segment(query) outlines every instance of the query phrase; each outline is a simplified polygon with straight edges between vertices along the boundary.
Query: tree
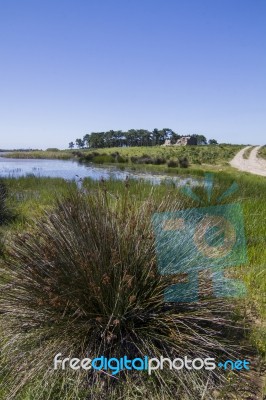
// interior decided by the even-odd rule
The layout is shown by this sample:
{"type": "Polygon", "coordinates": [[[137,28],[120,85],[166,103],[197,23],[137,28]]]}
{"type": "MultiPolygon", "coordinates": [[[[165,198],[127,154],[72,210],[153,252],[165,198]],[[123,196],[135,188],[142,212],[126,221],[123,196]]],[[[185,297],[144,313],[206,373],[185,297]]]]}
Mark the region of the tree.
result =
{"type": "Polygon", "coordinates": [[[84,145],[87,147],[90,147],[90,134],[85,134],[83,138],[84,145]]]}
{"type": "Polygon", "coordinates": [[[69,144],[69,149],[73,149],[74,147],[75,146],[73,141],[72,140],[69,144]]]}
{"type": "Polygon", "coordinates": [[[158,144],[160,145],[164,144],[165,140],[168,139],[168,134],[170,130],[166,128],[165,128],[161,130],[159,130],[159,140],[158,144]]]}
{"type": "Polygon", "coordinates": [[[213,145],[217,145],[218,144],[217,140],[213,139],[210,139],[208,142],[208,144],[213,145]]]}
{"type": "Polygon", "coordinates": [[[155,129],[152,132],[152,144],[154,145],[158,145],[159,143],[160,134],[158,129],[157,128],[153,128],[155,129]]]}
{"type": "Polygon", "coordinates": [[[180,139],[181,136],[178,134],[172,131],[171,142],[171,144],[175,144],[176,143],[178,139],[180,139]]]}
{"type": "Polygon", "coordinates": [[[101,148],[105,147],[105,143],[104,132],[93,132],[90,134],[89,143],[89,147],[94,148],[101,148]]]}
{"type": "Polygon", "coordinates": [[[190,136],[193,137],[197,139],[197,144],[200,145],[205,145],[207,144],[207,140],[205,136],[203,135],[194,134],[190,136]]]}
{"type": "Polygon", "coordinates": [[[126,142],[127,146],[138,146],[138,141],[137,130],[133,129],[131,129],[126,132],[126,142]]]}
{"type": "MultiPolygon", "coordinates": [[[[101,132],[92,132],[84,135],[82,139],[76,139],[75,143],[78,148],[90,147],[91,148],[107,148],[129,146],[146,146],[163,145],[166,139],[171,141],[173,145],[181,136],[169,128],[164,128],[160,130],[156,128],[152,131],[144,129],[129,129],[128,131],[124,132],[120,130],[116,131],[112,130],[101,132]]],[[[205,136],[195,134],[191,136],[195,138],[196,144],[204,145],[207,144],[207,140],[205,136]]],[[[74,143],[70,142],[69,147],[73,149],[74,143]]]]}
{"type": "Polygon", "coordinates": [[[84,143],[83,139],[76,139],[76,146],[79,148],[84,148],[85,143],[84,143]]]}

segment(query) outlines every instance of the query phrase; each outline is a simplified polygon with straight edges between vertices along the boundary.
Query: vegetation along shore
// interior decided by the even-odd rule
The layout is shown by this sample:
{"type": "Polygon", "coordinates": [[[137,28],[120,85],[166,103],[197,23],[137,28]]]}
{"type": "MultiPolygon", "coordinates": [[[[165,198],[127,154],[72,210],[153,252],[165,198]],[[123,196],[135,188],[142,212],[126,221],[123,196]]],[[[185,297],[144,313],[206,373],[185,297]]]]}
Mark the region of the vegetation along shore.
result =
{"type": "MultiPolygon", "coordinates": [[[[217,204],[219,196],[235,181],[239,187],[238,191],[220,204],[240,203],[244,213],[248,262],[230,269],[229,275],[242,280],[247,288],[247,296],[240,301],[236,299],[212,298],[206,283],[202,299],[196,304],[164,304],[162,293],[169,282],[158,276],[152,229],[150,223],[153,212],[199,207],[198,203],[184,195],[181,189],[168,181],[155,186],[150,183],[136,180],[119,181],[111,180],[96,182],[90,179],[84,179],[78,191],[75,182],[67,182],[62,179],[40,178],[32,176],[15,179],[8,178],[2,179],[1,215],[1,330],[3,339],[1,377],[1,398],[20,399],[110,399],[119,397],[132,400],[144,395],[149,399],[165,398],[198,399],[205,393],[207,398],[260,398],[264,389],[263,371],[266,351],[265,314],[265,248],[266,183],[265,178],[231,170],[224,163],[240,146],[213,147],[229,172],[214,171],[215,184],[211,202],[207,202],[202,185],[193,190],[203,201],[200,206],[217,204]],[[242,357],[252,360],[252,374],[233,374],[229,371],[212,375],[195,371],[191,374],[165,370],[151,377],[144,374],[121,373],[119,380],[100,374],[77,374],[70,371],[51,372],[52,359],[59,349],[66,355],[82,357],[86,348],[92,355],[121,356],[123,352],[135,357],[152,354],[167,354],[172,357],[188,354],[199,356],[210,354],[216,357],[242,357]]],[[[192,159],[195,149],[166,148],[169,160],[187,151],[186,155],[192,159]]],[[[121,157],[141,157],[146,148],[121,148],[121,157]]],[[[198,170],[188,167],[178,169],[203,180],[205,170],[199,165],[198,170]]],[[[152,147],[149,157],[160,157],[161,147],[152,147]]],[[[197,146],[197,157],[205,155],[205,147],[197,146]]],[[[95,155],[94,151],[83,150],[81,156],[95,155]]],[[[117,149],[109,149],[104,151],[110,157],[117,149]]]]}

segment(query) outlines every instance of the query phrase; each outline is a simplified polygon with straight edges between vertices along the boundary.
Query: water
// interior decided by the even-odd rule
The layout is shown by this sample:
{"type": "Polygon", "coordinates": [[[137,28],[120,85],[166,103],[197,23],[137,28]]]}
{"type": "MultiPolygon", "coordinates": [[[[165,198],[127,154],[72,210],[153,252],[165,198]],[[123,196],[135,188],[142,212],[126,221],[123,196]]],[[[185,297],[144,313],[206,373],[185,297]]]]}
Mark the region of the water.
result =
{"type": "Polygon", "coordinates": [[[184,178],[176,177],[172,177],[157,173],[136,172],[128,169],[122,170],[114,166],[96,166],[92,164],[84,165],[75,161],[67,160],[35,159],[16,159],[0,157],[0,177],[12,177],[16,178],[29,175],[34,175],[40,177],[62,178],[68,180],[79,180],[86,177],[89,177],[95,180],[106,179],[113,179],[124,180],[127,178],[140,179],[144,179],[156,184],[166,180],[174,181],[178,185],[190,184],[192,185],[196,184],[195,180],[189,177],[184,178]]]}

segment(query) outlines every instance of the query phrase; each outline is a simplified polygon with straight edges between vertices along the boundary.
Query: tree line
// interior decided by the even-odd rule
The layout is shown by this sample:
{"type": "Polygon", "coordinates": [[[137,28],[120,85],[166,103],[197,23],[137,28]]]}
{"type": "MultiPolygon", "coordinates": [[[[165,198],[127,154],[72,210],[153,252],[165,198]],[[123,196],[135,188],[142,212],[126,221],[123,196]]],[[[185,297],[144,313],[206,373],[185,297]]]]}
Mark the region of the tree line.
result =
{"type": "MultiPolygon", "coordinates": [[[[182,136],[173,131],[172,129],[166,128],[160,130],[156,128],[152,131],[141,129],[131,129],[127,131],[118,130],[118,131],[111,130],[104,132],[92,132],[83,136],[83,138],[77,138],[76,140],[69,143],[69,148],[72,149],[76,146],[78,148],[102,148],[121,147],[144,146],[155,146],[164,144],[167,139],[173,144],[182,136]]],[[[198,145],[217,144],[216,139],[211,139],[208,141],[204,135],[193,134],[189,136],[196,138],[198,145]]]]}

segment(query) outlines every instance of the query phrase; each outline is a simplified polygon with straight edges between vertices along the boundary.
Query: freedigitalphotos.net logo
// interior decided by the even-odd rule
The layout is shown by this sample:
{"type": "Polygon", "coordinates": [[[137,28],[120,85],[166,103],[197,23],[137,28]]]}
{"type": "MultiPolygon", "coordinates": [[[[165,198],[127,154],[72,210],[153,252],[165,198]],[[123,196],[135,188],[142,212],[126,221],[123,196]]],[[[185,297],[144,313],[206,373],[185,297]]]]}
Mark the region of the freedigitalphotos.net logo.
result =
{"type": "Polygon", "coordinates": [[[186,356],[182,358],[178,358],[172,359],[161,356],[158,358],[151,358],[147,356],[131,359],[126,356],[119,358],[113,357],[109,358],[102,356],[94,358],[85,358],[81,359],[77,358],[62,358],[62,353],[58,353],[54,358],[54,370],[65,370],[69,368],[76,371],[81,370],[90,371],[88,370],[100,371],[105,373],[109,373],[113,376],[124,370],[147,371],[150,376],[153,371],[167,369],[179,371],[185,369],[189,371],[192,370],[208,370],[210,371],[219,368],[226,370],[234,370],[238,371],[245,370],[249,370],[249,361],[245,360],[228,360],[216,363],[214,358],[208,357],[203,359],[198,357],[193,359],[186,356]]]}
{"type": "MultiPolygon", "coordinates": [[[[153,224],[156,240],[156,249],[159,273],[163,275],[186,275],[188,281],[174,284],[167,288],[165,292],[165,301],[170,302],[194,302],[199,300],[199,272],[208,270],[211,274],[213,293],[214,297],[237,297],[245,295],[245,285],[240,281],[224,277],[224,272],[226,268],[243,264],[247,261],[243,216],[240,204],[231,204],[194,208],[170,212],[154,213],[153,218],[153,224]]],[[[206,174],[204,183],[209,203],[211,199],[213,188],[213,174],[206,174]]],[[[218,199],[218,203],[237,190],[237,184],[233,183],[218,199]]],[[[194,193],[190,187],[186,187],[182,190],[189,196],[200,203],[201,199],[194,193]]]]}

